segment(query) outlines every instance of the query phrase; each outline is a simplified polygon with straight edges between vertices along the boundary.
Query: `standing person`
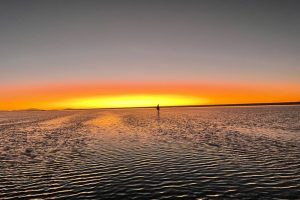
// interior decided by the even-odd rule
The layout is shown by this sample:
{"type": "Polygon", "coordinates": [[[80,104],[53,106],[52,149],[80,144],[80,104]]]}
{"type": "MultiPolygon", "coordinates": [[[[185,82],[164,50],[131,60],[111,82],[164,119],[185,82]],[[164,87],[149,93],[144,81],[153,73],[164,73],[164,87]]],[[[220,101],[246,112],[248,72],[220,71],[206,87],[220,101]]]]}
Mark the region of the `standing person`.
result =
{"type": "Polygon", "coordinates": [[[160,119],[160,108],[159,103],[156,108],[157,112],[157,120],[159,123],[160,119]]]}

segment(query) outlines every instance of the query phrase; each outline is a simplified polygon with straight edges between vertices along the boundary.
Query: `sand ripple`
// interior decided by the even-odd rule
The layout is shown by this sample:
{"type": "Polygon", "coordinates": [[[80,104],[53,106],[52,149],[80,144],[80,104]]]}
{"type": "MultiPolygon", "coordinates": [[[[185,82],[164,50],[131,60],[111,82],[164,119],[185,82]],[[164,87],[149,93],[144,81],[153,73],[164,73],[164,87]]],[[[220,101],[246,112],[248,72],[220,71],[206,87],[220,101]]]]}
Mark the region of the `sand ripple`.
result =
{"type": "Polygon", "coordinates": [[[211,108],[184,108],[162,109],[159,116],[151,109],[71,111],[46,111],[0,112],[0,199],[163,199],[222,199],[226,198],[243,199],[298,199],[300,194],[300,106],[272,106],[270,107],[211,108]]]}

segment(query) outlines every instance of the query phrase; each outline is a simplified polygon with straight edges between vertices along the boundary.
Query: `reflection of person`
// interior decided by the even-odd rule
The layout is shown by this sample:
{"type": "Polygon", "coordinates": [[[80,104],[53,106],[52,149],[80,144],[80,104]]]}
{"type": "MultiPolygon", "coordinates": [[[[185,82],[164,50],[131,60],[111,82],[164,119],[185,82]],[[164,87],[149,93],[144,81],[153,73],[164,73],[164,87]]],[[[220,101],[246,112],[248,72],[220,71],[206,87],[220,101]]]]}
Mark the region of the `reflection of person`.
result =
{"type": "Polygon", "coordinates": [[[159,113],[160,110],[159,103],[156,108],[159,113]]]}

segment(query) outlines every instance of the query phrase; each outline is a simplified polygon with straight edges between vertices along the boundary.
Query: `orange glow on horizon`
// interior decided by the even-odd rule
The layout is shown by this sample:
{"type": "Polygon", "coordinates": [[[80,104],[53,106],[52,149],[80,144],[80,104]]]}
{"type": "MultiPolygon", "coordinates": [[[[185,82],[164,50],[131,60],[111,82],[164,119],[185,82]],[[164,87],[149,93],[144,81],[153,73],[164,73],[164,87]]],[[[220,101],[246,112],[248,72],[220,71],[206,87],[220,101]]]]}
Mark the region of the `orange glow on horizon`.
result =
{"type": "Polygon", "coordinates": [[[125,83],[119,84],[99,83],[97,84],[74,84],[31,86],[0,87],[0,110],[38,109],[42,109],[89,108],[107,108],[130,107],[142,107],[155,106],[159,103],[162,106],[196,105],[215,104],[255,103],[279,102],[300,101],[300,87],[296,84],[292,85],[272,84],[267,85],[241,84],[232,83],[232,84],[185,83],[174,83],[170,84],[156,83],[125,83]]]}

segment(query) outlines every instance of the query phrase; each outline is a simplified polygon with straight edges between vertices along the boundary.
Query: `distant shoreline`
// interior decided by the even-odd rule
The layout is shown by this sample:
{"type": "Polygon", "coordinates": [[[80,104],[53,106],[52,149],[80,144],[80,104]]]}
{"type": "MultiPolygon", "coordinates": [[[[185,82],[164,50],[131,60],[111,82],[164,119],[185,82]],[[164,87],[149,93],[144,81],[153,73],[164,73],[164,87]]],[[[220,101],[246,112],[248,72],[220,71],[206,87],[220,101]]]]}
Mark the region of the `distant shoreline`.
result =
{"type": "MultiPolygon", "coordinates": [[[[161,106],[161,108],[177,108],[192,107],[190,108],[197,107],[230,107],[249,106],[271,106],[296,105],[300,105],[300,101],[296,101],[298,102],[281,102],[263,103],[250,103],[232,104],[217,104],[199,105],[190,105],[172,106],[161,106]]],[[[47,110],[41,109],[32,109],[14,110],[0,110],[0,112],[3,111],[46,111],[65,110],[104,110],[109,109],[107,110],[114,109],[132,109],[149,108],[153,108],[157,106],[147,106],[145,107],[129,107],[111,108],[96,108],[78,109],[74,109],[70,108],[64,109],[51,109],[47,110]]]]}
{"type": "MultiPolygon", "coordinates": [[[[300,101],[298,102],[281,102],[265,103],[249,103],[233,104],[217,104],[201,105],[195,105],[179,106],[164,106],[167,107],[230,107],[247,106],[266,106],[271,105],[269,106],[276,105],[300,105],[300,101]]],[[[162,107],[164,107],[163,105],[162,107]]]]}
{"type": "MultiPolygon", "coordinates": [[[[300,105],[300,101],[298,102],[282,102],[264,103],[255,103],[237,104],[217,104],[199,105],[192,105],[166,106],[159,106],[162,108],[179,108],[192,107],[190,108],[197,107],[231,107],[248,106],[274,106],[279,105],[277,106],[284,105],[300,105]]],[[[150,106],[148,107],[132,107],[114,108],[93,108],[96,109],[131,109],[148,108],[156,108],[156,106],[150,106]]],[[[90,110],[88,109],[64,109],[67,110],[90,110]]]]}

